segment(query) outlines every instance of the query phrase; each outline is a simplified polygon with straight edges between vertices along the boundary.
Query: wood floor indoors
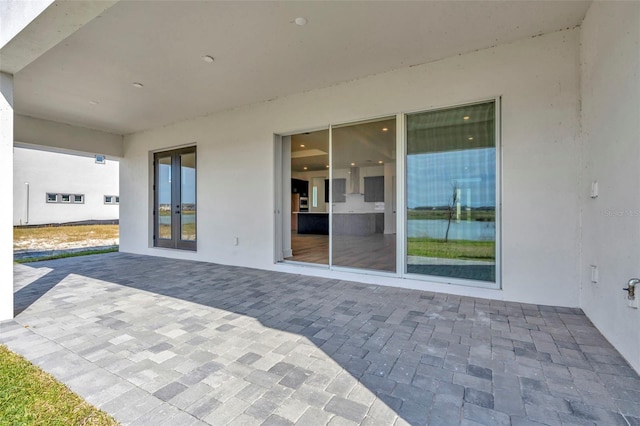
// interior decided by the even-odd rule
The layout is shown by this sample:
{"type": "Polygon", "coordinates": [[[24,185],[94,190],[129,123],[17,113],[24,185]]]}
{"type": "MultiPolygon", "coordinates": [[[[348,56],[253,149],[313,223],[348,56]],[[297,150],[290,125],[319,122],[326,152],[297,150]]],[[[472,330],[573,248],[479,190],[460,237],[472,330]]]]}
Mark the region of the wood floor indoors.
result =
{"type": "MultiPolygon", "coordinates": [[[[333,253],[333,265],[337,266],[395,272],[396,268],[396,236],[392,234],[374,234],[367,236],[334,236],[333,253]]],[[[292,231],[291,244],[293,256],[286,259],[287,260],[325,265],[329,264],[329,235],[298,234],[292,231]]]]}

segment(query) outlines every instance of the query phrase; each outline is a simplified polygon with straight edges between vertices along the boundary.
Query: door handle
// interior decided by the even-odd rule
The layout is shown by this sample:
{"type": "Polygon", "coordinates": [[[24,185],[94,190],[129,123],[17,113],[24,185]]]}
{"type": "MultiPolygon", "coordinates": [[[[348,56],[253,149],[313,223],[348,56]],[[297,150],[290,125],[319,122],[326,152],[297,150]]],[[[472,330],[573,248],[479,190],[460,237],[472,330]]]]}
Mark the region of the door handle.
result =
{"type": "Polygon", "coordinates": [[[636,278],[635,278],[628,280],[627,288],[623,288],[623,290],[628,292],[628,299],[633,300],[635,297],[635,289],[636,285],[640,284],[640,279],[636,278]]]}

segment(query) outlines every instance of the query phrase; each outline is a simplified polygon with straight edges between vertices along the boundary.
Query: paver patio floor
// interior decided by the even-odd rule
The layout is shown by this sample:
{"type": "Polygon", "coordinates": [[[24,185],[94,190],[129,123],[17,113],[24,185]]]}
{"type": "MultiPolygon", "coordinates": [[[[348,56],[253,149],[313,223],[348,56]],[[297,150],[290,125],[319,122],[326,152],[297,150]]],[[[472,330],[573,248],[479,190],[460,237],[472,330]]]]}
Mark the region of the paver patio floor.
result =
{"type": "Polygon", "coordinates": [[[479,299],[196,262],[116,253],[14,266],[16,319],[0,323],[0,341],[66,383],[70,388],[126,425],[289,425],[409,424],[452,425],[502,425],[565,424],[640,425],[640,378],[580,310],[479,299]]]}

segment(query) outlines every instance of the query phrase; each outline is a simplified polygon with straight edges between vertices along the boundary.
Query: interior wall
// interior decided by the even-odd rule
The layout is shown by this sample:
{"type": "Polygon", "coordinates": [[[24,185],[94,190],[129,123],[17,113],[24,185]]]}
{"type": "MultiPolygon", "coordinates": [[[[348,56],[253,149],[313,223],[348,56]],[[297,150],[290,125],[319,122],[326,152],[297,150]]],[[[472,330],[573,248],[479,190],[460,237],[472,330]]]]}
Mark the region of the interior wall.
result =
{"type": "MultiPolygon", "coordinates": [[[[121,198],[134,201],[121,203],[121,251],[199,260],[269,269],[283,270],[284,266],[274,265],[273,209],[274,203],[273,134],[288,134],[329,125],[459,104],[502,96],[503,291],[483,294],[510,300],[578,307],[579,259],[579,201],[577,192],[579,164],[579,29],[573,29],[536,37],[427,64],[405,68],[314,91],[299,94],[125,136],[125,157],[121,163],[121,198]],[[151,235],[150,151],[170,148],[196,142],[198,149],[198,252],[190,253],[152,248],[151,235]]],[[[466,287],[385,278],[383,283],[467,294],[478,294],[466,287]]]]}
{"type": "Polygon", "coordinates": [[[630,278],[640,277],[640,175],[638,168],[640,155],[640,2],[593,2],[582,25],[582,131],[584,143],[584,167],[580,193],[583,198],[581,275],[582,279],[582,307],[592,321],[626,358],[636,370],[640,372],[640,310],[630,308],[623,289],[630,278]],[[590,195],[593,180],[598,182],[599,196],[592,199],[590,195]],[[596,283],[592,282],[591,265],[597,266],[599,275],[596,283]]]}

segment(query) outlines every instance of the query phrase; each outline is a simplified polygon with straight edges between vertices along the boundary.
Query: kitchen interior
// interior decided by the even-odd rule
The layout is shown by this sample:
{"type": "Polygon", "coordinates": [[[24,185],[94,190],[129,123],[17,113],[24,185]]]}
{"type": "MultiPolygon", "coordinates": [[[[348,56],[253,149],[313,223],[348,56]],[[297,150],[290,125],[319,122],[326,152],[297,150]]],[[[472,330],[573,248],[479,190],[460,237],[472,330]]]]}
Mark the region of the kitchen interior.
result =
{"type": "Polygon", "coordinates": [[[396,192],[396,128],[395,117],[332,127],[332,162],[329,153],[329,129],[291,135],[291,243],[292,255],[285,260],[350,268],[359,268],[395,272],[396,266],[396,192]],[[330,260],[330,238],[332,243],[330,260]]]}

